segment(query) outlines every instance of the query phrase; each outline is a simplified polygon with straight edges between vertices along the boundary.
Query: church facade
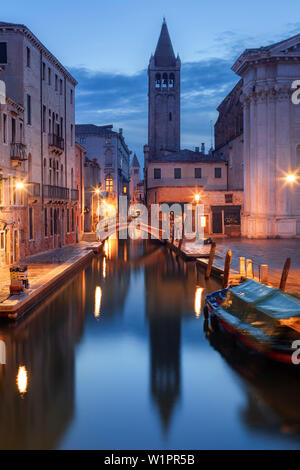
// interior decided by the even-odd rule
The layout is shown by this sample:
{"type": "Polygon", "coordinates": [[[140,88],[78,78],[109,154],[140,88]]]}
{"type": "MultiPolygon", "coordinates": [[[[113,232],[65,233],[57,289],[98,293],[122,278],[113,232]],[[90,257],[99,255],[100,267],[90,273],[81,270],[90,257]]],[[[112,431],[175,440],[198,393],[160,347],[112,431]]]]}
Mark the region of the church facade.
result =
{"type": "Polygon", "coordinates": [[[223,157],[233,164],[243,184],[244,196],[244,209],[242,213],[242,235],[249,238],[291,238],[300,237],[300,106],[292,103],[293,81],[300,79],[300,34],[291,38],[269,46],[255,49],[246,49],[235,62],[231,69],[242,78],[219,106],[219,117],[215,127],[216,156],[223,157]]]}
{"type": "Polygon", "coordinates": [[[181,62],[179,56],[175,57],[167,26],[164,20],[154,56],[151,56],[148,69],[148,144],[144,148],[144,170],[145,198],[149,209],[154,204],[171,204],[203,203],[206,222],[205,232],[223,235],[240,236],[240,214],[243,203],[243,192],[230,185],[228,175],[230,171],[227,159],[221,155],[205,152],[204,144],[194,150],[180,149],[180,126],[181,62]]]}

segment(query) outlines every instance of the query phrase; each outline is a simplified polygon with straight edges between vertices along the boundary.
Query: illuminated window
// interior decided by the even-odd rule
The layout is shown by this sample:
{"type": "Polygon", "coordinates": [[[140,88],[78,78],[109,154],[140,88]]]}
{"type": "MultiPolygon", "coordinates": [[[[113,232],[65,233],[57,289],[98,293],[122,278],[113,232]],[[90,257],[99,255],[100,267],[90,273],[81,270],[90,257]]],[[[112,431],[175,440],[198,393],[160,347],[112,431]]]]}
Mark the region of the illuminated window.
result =
{"type": "Polygon", "coordinates": [[[106,178],[105,183],[106,192],[111,193],[113,190],[113,179],[111,177],[107,177],[109,178],[106,178]]]}
{"type": "Polygon", "coordinates": [[[126,194],[127,194],[127,188],[125,185],[123,188],[123,193],[126,194]]]}

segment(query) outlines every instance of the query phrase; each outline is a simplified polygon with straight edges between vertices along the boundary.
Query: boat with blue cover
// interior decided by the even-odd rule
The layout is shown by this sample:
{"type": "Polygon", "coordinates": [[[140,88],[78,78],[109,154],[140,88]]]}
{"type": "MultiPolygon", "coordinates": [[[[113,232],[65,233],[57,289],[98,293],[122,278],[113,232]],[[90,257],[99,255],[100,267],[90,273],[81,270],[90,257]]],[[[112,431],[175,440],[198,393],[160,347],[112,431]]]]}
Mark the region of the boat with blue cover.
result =
{"type": "Polygon", "coordinates": [[[221,328],[236,337],[238,341],[252,351],[265,356],[273,360],[292,365],[292,356],[295,351],[294,341],[300,340],[300,300],[277,289],[259,283],[250,279],[237,286],[227,288],[207,295],[204,310],[205,315],[210,318],[211,328],[221,328]]]}

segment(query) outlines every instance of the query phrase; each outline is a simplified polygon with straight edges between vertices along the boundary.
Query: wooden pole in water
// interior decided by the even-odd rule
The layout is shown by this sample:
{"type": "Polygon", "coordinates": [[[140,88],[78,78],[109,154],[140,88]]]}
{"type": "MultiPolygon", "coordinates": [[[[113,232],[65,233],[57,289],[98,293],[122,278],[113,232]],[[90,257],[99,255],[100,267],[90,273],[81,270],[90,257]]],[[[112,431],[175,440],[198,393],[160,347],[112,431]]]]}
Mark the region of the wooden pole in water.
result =
{"type": "Polygon", "coordinates": [[[214,241],[211,246],[210,254],[208,264],[206,269],[205,278],[205,279],[209,279],[211,274],[212,267],[215,254],[216,248],[216,244],[214,241]]]}
{"type": "Polygon", "coordinates": [[[223,279],[223,288],[227,288],[229,281],[230,269],[231,265],[232,253],[230,249],[227,252],[225,260],[224,272],[223,279]]]}
{"type": "Polygon", "coordinates": [[[279,289],[283,291],[284,292],[285,290],[287,279],[289,272],[291,264],[291,258],[287,258],[284,265],[281,278],[279,289]]]}

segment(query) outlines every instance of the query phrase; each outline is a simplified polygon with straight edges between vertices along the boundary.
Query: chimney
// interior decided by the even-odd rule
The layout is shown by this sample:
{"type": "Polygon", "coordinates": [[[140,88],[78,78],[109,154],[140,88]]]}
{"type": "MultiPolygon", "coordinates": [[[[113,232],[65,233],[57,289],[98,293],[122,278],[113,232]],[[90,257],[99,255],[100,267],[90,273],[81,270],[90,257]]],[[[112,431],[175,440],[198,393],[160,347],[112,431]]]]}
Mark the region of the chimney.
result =
{"type": "Polygon", "coordinates": [[[123,133],[123,129],[121,128],[119,128],[119,134],[122,135],[123,133]]]}
{"type": "Polygon", "coordinates": [[[201,153],[205,154],[205,144],[203,143],[201,143],[201,153]]]}
{"type": "Polygon", "coordinates": [[[198,153],[199,153],[199,147],[195,147],[195,152],[198,153]]]}

